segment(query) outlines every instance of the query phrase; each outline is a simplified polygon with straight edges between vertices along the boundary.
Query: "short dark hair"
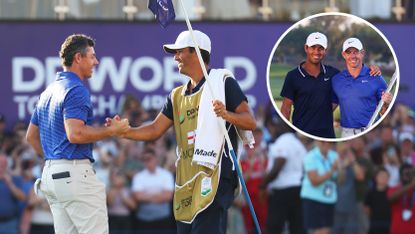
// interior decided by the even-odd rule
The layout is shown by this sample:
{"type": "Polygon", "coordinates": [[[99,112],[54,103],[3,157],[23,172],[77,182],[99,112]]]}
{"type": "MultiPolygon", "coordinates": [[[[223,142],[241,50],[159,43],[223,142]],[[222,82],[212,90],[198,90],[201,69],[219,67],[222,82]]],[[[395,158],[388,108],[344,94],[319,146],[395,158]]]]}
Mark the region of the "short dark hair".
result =
{"type": "MultiPolygon", "coordinates": [[[[201,49],[200,50],[203,61],[205,64],[209,64],[210,62],[210,53],[208,51],[201,49]]],[[[191,53],[195,52],[195,48],[193,47],[189,47],[189,50],[191,53]]]]}
{"type": "Polygon", "coordinates": [[[62,65],[68,67],[72,66],[73,62],[74,55],[79,52],[80,52],[82,56],[85,56],[87,47],[91,47],[95,46],[95,40],[92,38],[86,35],[82,34],[73,34],[66,38],[62,45],[60,50],[59,55],[62,60],[62,65]]]}

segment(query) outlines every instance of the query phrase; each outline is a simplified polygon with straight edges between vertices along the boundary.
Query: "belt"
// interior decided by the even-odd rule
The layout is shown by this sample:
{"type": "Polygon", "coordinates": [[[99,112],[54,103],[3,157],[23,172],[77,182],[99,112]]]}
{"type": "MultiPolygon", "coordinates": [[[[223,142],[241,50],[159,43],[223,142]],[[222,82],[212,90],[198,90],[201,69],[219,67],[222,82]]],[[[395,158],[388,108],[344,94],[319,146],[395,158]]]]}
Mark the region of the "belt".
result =
{"type": "Polygon", "coordinates": [[[47,160],[45,161],[45,165],[51,165],[68,164],[74,164],[72,165],[81,164],[91,164],[90,160],[88,159],[75,159],[71,160],[65,159],[55,159],[53,160],[47,160]]]}

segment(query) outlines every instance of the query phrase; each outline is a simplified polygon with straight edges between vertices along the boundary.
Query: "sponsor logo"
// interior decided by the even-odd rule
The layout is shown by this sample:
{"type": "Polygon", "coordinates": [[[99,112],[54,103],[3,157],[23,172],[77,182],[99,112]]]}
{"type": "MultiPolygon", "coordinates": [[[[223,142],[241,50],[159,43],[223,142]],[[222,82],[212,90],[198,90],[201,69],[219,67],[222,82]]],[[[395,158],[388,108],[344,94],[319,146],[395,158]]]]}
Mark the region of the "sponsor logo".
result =
{"type": "Polygon", "coordinates": [[[191,131],[187,132],[187,142],[189,145],[194,144],[196,136],[196,132],[194,131],[191,131]]]}
{"type": "Polygon", "coordinates": [[[363,80],[360,82],[364,83],[368,83],[368,80],[363,80]]]}
{"type": "Polygon", "coordinates": [[[178,114],[179,116],[179,123],[182,124],[183,123],[185,119],[184,114],[179,112],[178,114]]]}
{"type": "Polygon", "coordinates": [[[217,154],[217,153],[214,152],[214,150],[208,151],[202,150],[204,149],[196,149],[194,153],[196,155],[203,156],[212,157],[216,158],[217,154]]]}
{"type": "Polygon", "coordinates": [[[190,197],[185,198],[180,201],[180,203],[177,203],[175,206],[175,210],[178,210],[182,208],[185,208],[191,205],[192,203],[192,196],[188,196],[190,197]]]}
{"type": "Polygon", "coordinates": [[[331,80],[329,79],[331,78],[327,77],[323,79],[325,80],[323,81],[326,81],[331,80]]]}
{"type": "Polygon", "coordinates": [[[206,177],[202,179],[201,184],[201,196],[205,197],[206,196],[212,191],[212,184],[211,179],[210,177],[206,177]]]}
{"type": "Polygon", "coordinates": [[[180,156],[181,159],[191,159],[193,156],[194,148],[189,148],[191,149],[183,150],[180,156]]]}
{"type": "Polygon", "coordinates": [[[196,117],[198,113],[199,105],[198,107],[187,110],[186,111],[186,115],[188,120],[190,120],[196,118],[196,117]]]}

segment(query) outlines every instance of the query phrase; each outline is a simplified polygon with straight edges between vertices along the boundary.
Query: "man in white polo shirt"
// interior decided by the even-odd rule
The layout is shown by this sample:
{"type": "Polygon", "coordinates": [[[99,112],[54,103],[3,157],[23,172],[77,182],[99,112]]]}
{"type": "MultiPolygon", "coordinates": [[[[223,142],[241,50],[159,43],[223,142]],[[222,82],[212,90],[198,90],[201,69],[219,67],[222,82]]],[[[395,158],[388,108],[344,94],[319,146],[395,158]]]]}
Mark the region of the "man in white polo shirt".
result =
{"type": "Polygon", "coordinates": [[[293,234],[304,233],[303,225],[301,201],[300,196],[301,180],[303,176],[303,160],[307,152],[304,146],[294,133],[288,130],[289,127],[282,123],[282,126],[285,130],[270,147],[269,154],[268,172],[261,185],[261,189],[269,188],[269,204],[267,226],[268,234],[277,233],[282,233],[286,221],[289,223],[289,233],[293,234]]]}

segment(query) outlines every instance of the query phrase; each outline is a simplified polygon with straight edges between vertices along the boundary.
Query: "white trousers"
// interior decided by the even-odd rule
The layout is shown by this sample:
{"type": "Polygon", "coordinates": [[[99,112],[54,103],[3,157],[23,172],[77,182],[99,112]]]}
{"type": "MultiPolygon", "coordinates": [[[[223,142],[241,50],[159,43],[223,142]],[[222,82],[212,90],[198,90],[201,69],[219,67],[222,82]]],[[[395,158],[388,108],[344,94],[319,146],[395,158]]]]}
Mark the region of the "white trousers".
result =
{"type": "Polygon", "coordinates": [[[57,234],[70,233],[89,233],[98,234],[109,233],[106,200],[105,185],[97,179],[91,164],[88,159],[82,160],[65,160],[46,160],[42,174],[41,181],[38,188],[43,192],[47,199],[52,211],[55,231],[57,234]]]}
{"type": "Polygon", "coordinates": [[[357,129],[353,128],[346,128],[342,127],[342,132],[341,137],[346,137],[353,136],[364,131],[365,129],[366,128],[361,128],[357,129]]]}

